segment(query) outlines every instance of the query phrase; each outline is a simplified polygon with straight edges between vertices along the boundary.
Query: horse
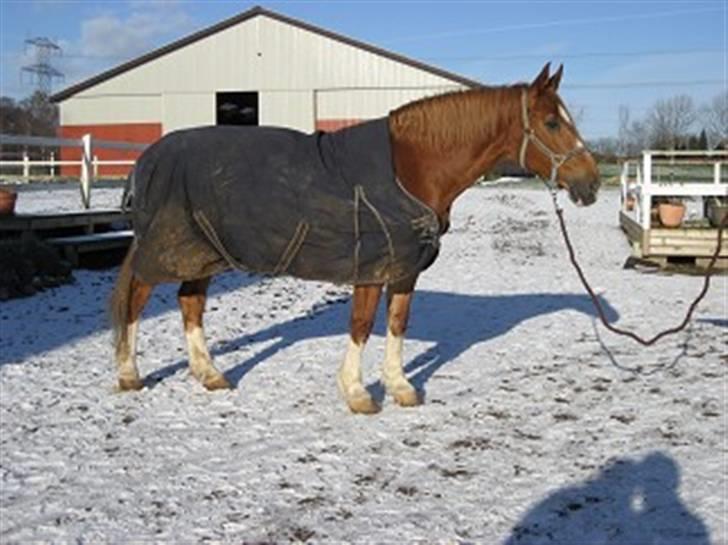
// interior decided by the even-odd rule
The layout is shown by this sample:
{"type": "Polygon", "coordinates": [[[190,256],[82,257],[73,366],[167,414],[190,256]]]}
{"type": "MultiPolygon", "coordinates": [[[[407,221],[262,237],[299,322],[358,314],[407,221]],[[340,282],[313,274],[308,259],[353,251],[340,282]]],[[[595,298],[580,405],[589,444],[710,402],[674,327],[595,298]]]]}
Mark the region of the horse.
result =
{"type": "Polygon", "coordinates": [[[461,90],[416,100],[391,111],[388,116],[363,128],[351,127],[327,134],[306,135],[287,129],[249,127],[193,129],[167,135],[142,154],[132,174],[134,239],[120,269],[110,302],[119,391],[143,389],[136,363],[136,341],[140,315],[156,283],[181,282],[178,294],[192,375],[208,390],[232,388],[230,383],[214,365],[206,345],[203,326],[206,292],[213,274],[234,268],[267,274],[281,274],[352,284],[353,290],[348,346],[337,374],[338,390],[352,413],[371,414],[381,410],[362,383],[361,359],[383,291],[386,286],[387,324],[386,345],[381,377],[386,391],[400,407],[413,407],[423,400],[403,371],[402,351],[416,279],[436,258],[440,235],[447,231],[451,206],[459,195],[503,161],[510,161],[565,190],[578,206],[595,202],[600,182],[598,168],[558,93],[564,65],[551,75],[548,62],[532,82],[461,90]],[[294,218],[284,237],[276,229],[284,216],[294,218]],[[384,144],[368,146],[361,139],[376,132],[384,144]],[[333,196],[317,190],[316,178],[331,176],[325,184],[333,196]],[[206,147],[207,159],[191,159],[197,145],[206,147]],[[276,179],[293,178],[261,195],[276,179]],[[243,223],[254,231],[242,237],[238,222],[243,223]],[[345,156],[354,166],[335,164],[345,156]],[[370,171],[384,178],[369,182],[370,171]],[[315,167],[303,165],[315,155],[315,167]],[[342,182],[347,177],[355,178],[356,184],[342,182]],[[327,221],[337,225],[327,230],[327,221]],[[345,234],[343,224],[352,226],[345,234]]]}

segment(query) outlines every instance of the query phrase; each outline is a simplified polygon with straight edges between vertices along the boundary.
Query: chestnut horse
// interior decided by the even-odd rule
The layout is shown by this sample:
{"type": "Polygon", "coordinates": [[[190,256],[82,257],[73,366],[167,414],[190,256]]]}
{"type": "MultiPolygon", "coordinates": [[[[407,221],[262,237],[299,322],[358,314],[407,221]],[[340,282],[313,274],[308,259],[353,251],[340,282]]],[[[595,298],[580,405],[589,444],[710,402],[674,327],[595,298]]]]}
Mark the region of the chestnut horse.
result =
{"type": "MultiPolygon", "coordinates": [[[[557,92],[562,74],[563,66],[550,76],[548,63],[532,83],[498,87],[486,87],[425,98],[403,106],[389,114],[388,123],[394,172],[402,187],[411,195],[435,212],[444,232],[453,200],[501,161],[512,160],[542,178],[549,178],[567,191],[576,204],[588,205],[594,202],[599,185],[597,164],[587,149],[557,92]]],[[[122,266],[111,301],[111,312],[115,330],[115,351],[118,368],[118,382],[120,390],[136,390],[143,387],[135,361],[137,327],[141,312],[154,287],[135,272],[133,256],[137,247],[136,239],[122,266]]],[[[361,354],[372,328],[383,285],[354,283],[349,346],[337,377],[339,389],[350,410],[356,413],[372,413],[380,409],[362,383],[361,354]]],[[[403,372],[402,350],[416,277],[410,281],[387,285],[388,324],[382,378],[386,390],[400,406],[414,406],[420,402],[418,393],[403,372]]],[[[205,342],[202,324],[209,274],[190,274],[182,278],[178,296],[188,348],[190,372],[209,390],[231,387],[224,375],[214,367],[205,342]]],[[[179,255],[178,260],[195,261],[189,256],[179,255]]]]}

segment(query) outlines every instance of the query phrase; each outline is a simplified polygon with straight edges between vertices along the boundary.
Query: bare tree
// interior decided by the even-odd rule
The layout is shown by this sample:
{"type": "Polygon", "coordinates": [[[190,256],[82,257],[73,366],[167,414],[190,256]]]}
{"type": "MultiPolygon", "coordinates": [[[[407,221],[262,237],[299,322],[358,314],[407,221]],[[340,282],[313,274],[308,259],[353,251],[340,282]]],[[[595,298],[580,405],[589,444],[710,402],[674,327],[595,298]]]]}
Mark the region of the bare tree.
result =
{"type": "Polygon", "coordinates": [[[621,156],[625,156],[628,154],[629,136],[629,131],[630,111],[628,106],[624,105],[620,105],[618,109],[619,126],[618,129],[618,140],[617,153],[621,156]]]}
{"type": "Polygon", "coordinates": [[[714,97],[710,103],[702,107],[700,113],[700,118],[706,130],[708,141],[710,148],[714,148],[721,144],[726,145],[728,142],[728,89],[714,97]]]}
{"type": "Polygon", "coordinates": [[[678,95],[671,98],[657,101],[649,113],[646,121],[650,136],[650,146],[660,149],[675,149],[683,145],[696,118],[696,110],[692,98],[686,95],[678,95]]]}

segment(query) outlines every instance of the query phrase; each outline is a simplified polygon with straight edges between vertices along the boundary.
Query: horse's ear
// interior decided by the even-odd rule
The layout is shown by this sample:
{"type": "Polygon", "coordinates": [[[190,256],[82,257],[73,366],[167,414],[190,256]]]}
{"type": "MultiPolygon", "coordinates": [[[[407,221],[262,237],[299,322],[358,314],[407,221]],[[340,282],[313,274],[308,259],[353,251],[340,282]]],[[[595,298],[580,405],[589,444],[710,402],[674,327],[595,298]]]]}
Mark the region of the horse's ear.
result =
{"type": "Polygon", "coordinates": [[[531,84],[531,87],[539,91],[545,88],[549,81],[550,62],[547,62],[544,66],[539,74],[533,81],[531,84]]]}
{"type": "Polygon", "coordinates": [[[555,73],[551,77],[548,82],[548,87],[552,89],[553,91],[557,91],[563,74],[563,64],[561,64],[555,73]]]}

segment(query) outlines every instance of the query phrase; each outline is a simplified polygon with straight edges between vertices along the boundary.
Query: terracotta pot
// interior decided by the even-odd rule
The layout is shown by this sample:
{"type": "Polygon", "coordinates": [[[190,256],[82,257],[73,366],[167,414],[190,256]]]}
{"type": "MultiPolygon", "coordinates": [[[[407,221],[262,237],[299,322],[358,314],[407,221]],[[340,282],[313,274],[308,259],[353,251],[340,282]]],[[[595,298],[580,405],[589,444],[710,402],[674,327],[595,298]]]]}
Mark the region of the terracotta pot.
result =
{"type": "Polygon", "coordinates": [[[8,190],[0,189],[0,215],[10,215],[14,214],[15,206],[17,198],[17,193],[8,190]]]}
{"type": "Polygon", "coordinates": [[[634,210],[634,208],[636,203],[636,199],[633,195],[629,195],[626,197],[625,204],[626,210],[630,211],[634,210]]]}
{"type": "Polygon", "coordinates": [[[663,226],[672,228],[680,226],[684,217],[686,208],[683,203],[676,204],[668,203],[660,203],[658,206],[658,212],[660,221],[663,226]]]}

